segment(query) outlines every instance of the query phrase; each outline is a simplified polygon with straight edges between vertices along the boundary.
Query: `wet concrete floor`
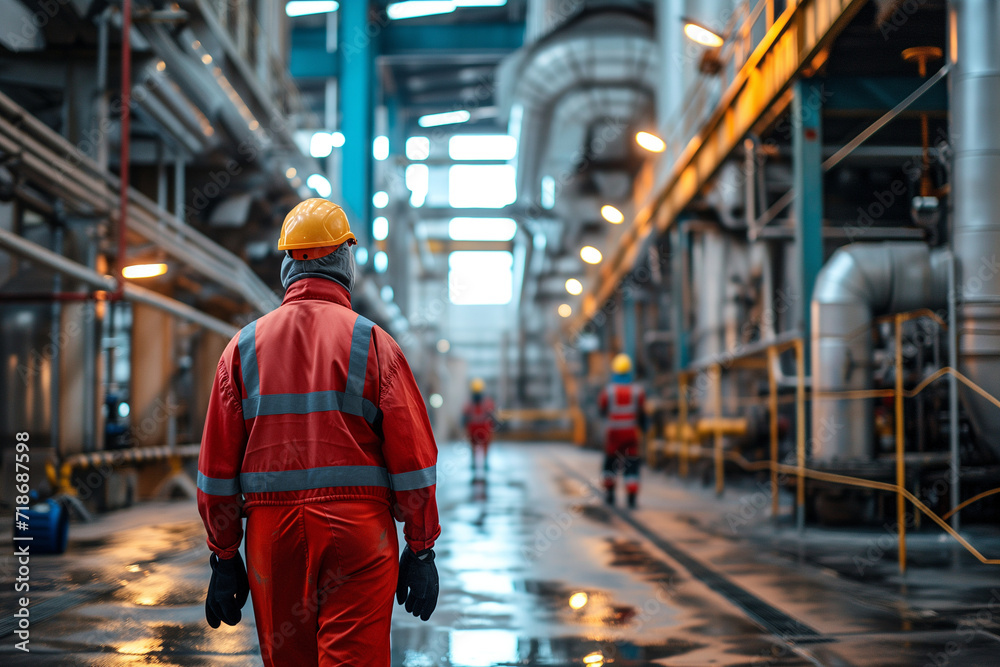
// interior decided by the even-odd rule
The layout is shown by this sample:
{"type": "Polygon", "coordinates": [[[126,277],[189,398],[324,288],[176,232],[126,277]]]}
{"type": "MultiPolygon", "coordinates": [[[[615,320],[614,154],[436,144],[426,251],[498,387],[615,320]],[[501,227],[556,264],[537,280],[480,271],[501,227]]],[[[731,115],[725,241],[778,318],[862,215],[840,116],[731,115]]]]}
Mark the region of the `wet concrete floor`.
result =
{"type": "MultiPolygon", "coordinates": [[[[983,566],[927,530],[912,536],[913,566],[904,578],[896,570],[894,542],[876,529],[794,531],[787,520],[772,522],[756,487],[744,482],[717,499],[699,485],[645,470],[639,509],[607,508],[598,490],[600,456],[565,445],[498,443],[491,452],[489,472],[473,476],[467,449],[458,443],[441,447],[438,490],[443,532],[436,549],[442,587],[438,609],[428,624],[396,610],[393,628],[393,664],[405,667],[519,665],[833,665],[1000,665],[1000,566],[983,566]]],[[[192,501],[143,505],[71,527],[71,545],[65,556],[34,556],[31,565],[31,654],[16,650],[12,626],[14,561],[6,554],[2,560],[4,617],[0,621],[0,665],[107,665],[246,666],[261,665],[250,604],[240,625],[212,630],[204,622],[203,599],[209,575],[203,531],[192,501]]],[[[1000,554],[998,531],[971,528],[967,536],[989,556],[1000,554]]]]}

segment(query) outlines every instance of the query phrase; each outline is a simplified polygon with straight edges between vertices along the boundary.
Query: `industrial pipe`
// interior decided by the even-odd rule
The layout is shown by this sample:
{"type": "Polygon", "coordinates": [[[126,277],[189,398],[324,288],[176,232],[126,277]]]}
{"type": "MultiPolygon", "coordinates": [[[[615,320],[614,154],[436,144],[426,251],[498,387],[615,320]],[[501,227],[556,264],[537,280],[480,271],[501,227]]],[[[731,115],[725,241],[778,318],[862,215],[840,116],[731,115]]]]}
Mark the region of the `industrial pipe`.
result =
{"type": "MultiPolygon", "coordinates": [[[[962,372],[992,395],[1000,395],[1000,265],[997,254],[1000,247],[1000,190],[997,186],[997,176],[1000,172],[1000,68],[1000,45],[996,38],[1000,31],[1000,4],[993,0],[952,0],[950,4],[958,43],[952,45],[952,55],[957,54],[952,80],[950,136],[953,142],[952,197],[954,204],[953,245],[960,269],[958,290],[959,318],[962,324],[959,335],[960,367],[962,372]]],[[[963,386],[962,398],[971,422],[978,434],[1000,458],[1000,411],[981,397],[963,386]]]]}
{"type": "Polygon", "coordinates": [[[127,243],[127,223],[129,191],[130,147],[131,53],[130,34],[132,15],[132,0],[122,0],[121,84],[120,125],[119,214],[117,229],[118,236],[117,277],[118,284],[113,296],[117,301],[123,298],[125,286],[123,271],[126,265],[127,243]]]}
{"type": "Polygon", "coordinates": [[[849,460],[869,460],[873,454],[873,412],[870,400],[829,397],[832,392],[869,390],[873,387],[871,323],[876,316],[925,308],[939,309],[947,304],[948,251],[931,249],[919,242],[874,244],[851,244],[837,250],[818,275],[813,292],[811,350],[813,380],[812,459],[827,463],[849,460]]]}

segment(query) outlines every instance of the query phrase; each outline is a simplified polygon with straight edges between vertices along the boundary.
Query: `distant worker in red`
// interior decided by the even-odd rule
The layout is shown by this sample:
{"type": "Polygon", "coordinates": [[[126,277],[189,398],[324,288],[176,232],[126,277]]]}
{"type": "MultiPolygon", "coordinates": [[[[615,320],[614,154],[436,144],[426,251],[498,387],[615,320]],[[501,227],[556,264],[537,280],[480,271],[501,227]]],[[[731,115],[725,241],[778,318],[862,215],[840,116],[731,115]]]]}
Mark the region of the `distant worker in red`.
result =
{"type": "Polygon", "coordinates": [[[484,394],[485,384],[483,380],[475,377],[470,384],[471,398],[464,408],[463,420],[471,446],[472,464],[472,470],[478,470],[480,461],[483,470],[488,470],[488,449],[492,439],[493,430],[495,423],[495,408],[493,400],[484,394]]]}
{"type": "Polygon", "coordinates": [[[624,354],[617,354],[612,361],[612,382],[599,394],[599,409],[605,420],[605,455],[603,469],[603,480],[607,504],[614,504],[618,468],[623,467],[628,506],[634,509],[639,488],[639,451],[640,433],[646,431],[645,396],[643,388],[633,381],[632,359],[624,354]]]}
{"type": "Polygon", "coordinates": [[[393,591],[406,610],[426,621],[435,609],[439,582],[432,548],[440,532],[435,494],[437,450],[421,395],[399,346],[387,333],[350,309],[356,268],[350,246],[356,243],[342,208],[324,199],[309,199],[294,207],[283,223],[278,248],[287,252],[280,271],[285,294],[281,307],[244,327],[228,344],[219,362],[208,409],[199,462],[198,507],[207,530],[213,571],[206,601],[206,619],[213,628],[237,624],[250,591],[263,661],[268,666],[390,665],[390,627],[393,591]],[[400,556],[393,517],[403,522],[406,545],[400,556]],[[238,550],[243,537],[242,516],[246,518],[246,568],[238,550]]]}

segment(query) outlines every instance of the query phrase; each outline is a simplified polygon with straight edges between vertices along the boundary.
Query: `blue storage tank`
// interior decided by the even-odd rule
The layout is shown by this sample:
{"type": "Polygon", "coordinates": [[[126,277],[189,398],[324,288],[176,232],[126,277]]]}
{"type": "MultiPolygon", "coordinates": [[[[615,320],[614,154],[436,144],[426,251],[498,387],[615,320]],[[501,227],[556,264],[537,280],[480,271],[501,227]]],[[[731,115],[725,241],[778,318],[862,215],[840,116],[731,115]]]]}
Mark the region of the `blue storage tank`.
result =
{"type": "Polygon", "coordinates": [[[15,522],[14,537],[31,537],[30,548],[31,553],[42,553],[57,554],[65,552],[68,536],[69,516],[65,508],[57,501],[51,499],[31,505],[28,510],[18,517],[18,521],[25,520],[27,524],[27,530],[20,530],[15,522]]]}

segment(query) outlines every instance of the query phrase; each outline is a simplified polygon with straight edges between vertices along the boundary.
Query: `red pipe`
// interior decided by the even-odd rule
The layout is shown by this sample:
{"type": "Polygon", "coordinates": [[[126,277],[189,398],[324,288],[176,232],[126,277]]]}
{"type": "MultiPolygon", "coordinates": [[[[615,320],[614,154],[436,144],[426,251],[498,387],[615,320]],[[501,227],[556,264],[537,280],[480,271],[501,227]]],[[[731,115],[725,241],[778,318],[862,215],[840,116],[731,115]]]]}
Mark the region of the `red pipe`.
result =
{"type": "Polygon", "coordinates": [[[131,78],[131,53],[130,34],[132,10],[132,0],[122,0],[121,87],[121,112],[120,121],[121,127],[120,148],[120,202],[118,228],[118,276],[118,288],[112,298],[120,301],[124,295],[125,279],[122,272],[126,265],[127,239],[127,228],[130,152],[130,100],[131,78]]]}

